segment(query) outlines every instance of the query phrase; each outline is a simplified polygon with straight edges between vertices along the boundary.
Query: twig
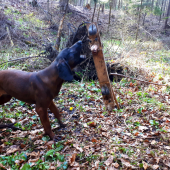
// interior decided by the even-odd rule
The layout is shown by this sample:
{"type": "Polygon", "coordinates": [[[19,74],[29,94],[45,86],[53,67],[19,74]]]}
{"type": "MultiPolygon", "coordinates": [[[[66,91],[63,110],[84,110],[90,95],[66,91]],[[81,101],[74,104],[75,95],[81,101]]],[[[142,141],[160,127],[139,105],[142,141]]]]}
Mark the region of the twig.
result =
{"type": "Polygon", "coordinates": [[[146,83],[151,84],[162,86],[168,86],[166,84],[164,85],[165,84],[160,84],[147,81],[141,80],[131,77],[120,74],[114,73],[110,73],[110,75],[112,75],[124,77],[132,79],[146,83]]]}
{"type": "Polygon", "coordinates": [[[0,37],[0,41],[1,40],[8,34],[6,33],[4,34],[0,37]]]}
{"type": "Polygon", "coordinates": [[[14,45],[13,41],[12,40],[11,36],[8,25],[7,28],[7,32],[11,43],[11,47],[15,46],[14,45]]]}

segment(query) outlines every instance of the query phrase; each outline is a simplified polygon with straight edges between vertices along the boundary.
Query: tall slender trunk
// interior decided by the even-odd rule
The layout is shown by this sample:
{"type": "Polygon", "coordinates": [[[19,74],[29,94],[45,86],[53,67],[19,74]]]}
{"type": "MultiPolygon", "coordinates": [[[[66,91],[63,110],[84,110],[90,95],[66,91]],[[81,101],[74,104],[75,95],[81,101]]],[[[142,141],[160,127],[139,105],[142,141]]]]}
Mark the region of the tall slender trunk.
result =
{"type": "Polygon", "coordinates": [[[102,7],[102,13],[104,13],[105,4],[103,2],[102,7]]]}
{"type": "Polygon", "coordinates": [[[143,15],[143,25],[142,23],[143,27],[145,23],[145,19],[147,14],[146,11],[143,15]]]}
{"type": "Polygon", "coordinates": [[[165,23],[164,29],[166,29],[168,27],[169,29],[168,21],[170,13],[170,0],[169,1],[169,5],[168,6],[166,18],[165,23]]]}
{"type": "Polygon", "coordinates": [[[141,3],[139,11],[139,15],[137,29],[136,36],[136,40],[137,42],[139,28],[140,20],[142,8],[142,4],[143,0],[141,0],[141,3]]]}
{"type": "Polygon", "coordinates": [[[65,12],[61,20],[60,21],[59,29],[58,30],[56,42],[55,47],[56,50],[59,51],[60,44],[61,38],[61,34],[63,26],[64,20],[66,15],[69,2],[69,0],[67,0],[66,9],[65,7],[65,12]]]}
{"type": "Polygon", "coordinates": [[[94,21],[94,16],[96,8],[96,3],[95,1],[94,12],[93,10],[92,22],[94,21]]]}
{"type": "Polygon", "coordinates": [[[119,0],[118,3],[118,9],[120,9],[120,1],[122,0],[119,0]]]}
{"type": "Polygon", "coordinates": [[[167,1],[165,1],[163,9],[163,18],[165,16],[165,12],[167,1]]]}
{"type": "Polygon", "coordinates": [[[109,20],[108,24],[110,24],[111,12],[112,5],[110,4],[109,16],[109,20]]]}
{"type": "Polygon", "coordinates": [[[152,0],[152,4],[151,9],[153,11],[154,4],[154,0],[152,0]]]}
{"type": "Polygon", "coordinates": [[[49,14],[49,0],[47,0],[47,11],[49,14]]]}
{"type": "Polygon", "coordinates": [[[160,24],[162,14],[164,2],[164,0],[162,0],[161,11],[161,13],[159,18],[159,22],[160,24]]]}
{"type": "Polygon", "coordinates": [[[97,22],[98,22],[100,12],[101,4],[100,5],[98,11],[97,22]]]}

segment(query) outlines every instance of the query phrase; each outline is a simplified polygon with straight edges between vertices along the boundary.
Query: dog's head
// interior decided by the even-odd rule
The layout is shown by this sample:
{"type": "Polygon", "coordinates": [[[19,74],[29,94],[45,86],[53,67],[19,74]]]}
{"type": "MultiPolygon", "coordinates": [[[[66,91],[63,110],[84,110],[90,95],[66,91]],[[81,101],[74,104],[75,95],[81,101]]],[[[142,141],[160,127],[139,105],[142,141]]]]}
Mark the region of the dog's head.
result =
{"type": "Polygon", "coordinates": [[[57,62],[57,68],[60,79],[61,78],[66,81],[70,81],[73,80],[73,76],[71,70],[72,69],[77,65],[81,63],[81,62],[85,60],[85,58],[80,55],[82,48],[82,41],[78,41],[78,42],[74,44],[74,45],[69,48],[66,48],[59,53],[56,60],[57,62]]]}

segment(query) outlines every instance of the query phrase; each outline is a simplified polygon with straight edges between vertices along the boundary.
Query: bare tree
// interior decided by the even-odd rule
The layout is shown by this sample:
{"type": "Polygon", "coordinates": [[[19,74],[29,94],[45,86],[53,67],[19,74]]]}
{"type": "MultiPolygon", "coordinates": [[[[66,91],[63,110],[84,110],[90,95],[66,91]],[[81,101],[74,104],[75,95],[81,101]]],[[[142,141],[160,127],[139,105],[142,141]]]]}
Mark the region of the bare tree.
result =
{"type": "Polygon", "coordinates": [[[161,9],[161,13],[159,18],[159,22],[160,24],[162,14],[164,3],[165,0],[162,0],[161,9]]]}
{"type": "Polygon", "coordinates": [[[141,16],[142,6],[143,0],[141,0],[141,2],[139,12],[138,22],[136,34],[136,40],[137,40],[139,28],[140,20],[141,16]]]}
{"type": "Polygon", "coordinates": [[[47,0],[47,11],[49,14],[49,0],[47,0]]]}
{"type": "Polygon", "coordinates": [[[99,6],[97,18],[97,23],[98,21],[100,12],[101,4],[99,6]]]}
{"type": "Polygon", "coordinates": [[[59,1],[60,5],[60,12],[61,12],[65,11],[67,4],[68,0],[61,0],[59,1]]]}
{"type": "Polygon", "coordinates": [[[92,19],[92,23],[94,20],[94,16],[96,8],[97,0],[94,0],[95,5],[94,8],[92,19]]]}
{"type": "Polygon", "coordinates": [[[167,11],[167,15],[166,16],[164,29],[169,28],[170,28],[169,24],[168,26],[168,21],[170,13],[170,0],[169,1],[169,3],[167,11]]]}
{"type": "Polygon", "coordinates": [[[105,4],[103,2],[102,7],[102,13],[104,13],[105,4]]]}
{"type": "Polygon", "coordinates": [[[109,20],[108,24],[110,24],[111,12],[111,10],[113,6],[113,0],[110,0],[109,4],[110,8],[109,13],[109,20]]]}
{"type": "Polygon", "coordinates": [[[61,34],[63,26],[64,21],[67,11],[69,0],[67,0],[66,9],[65,7],[65,12],[61,20],[60,19],[60,23],[58,31],[57,38],[55,46],[56,50],[59,51],[60,44],[61,38],[61,34]]]}

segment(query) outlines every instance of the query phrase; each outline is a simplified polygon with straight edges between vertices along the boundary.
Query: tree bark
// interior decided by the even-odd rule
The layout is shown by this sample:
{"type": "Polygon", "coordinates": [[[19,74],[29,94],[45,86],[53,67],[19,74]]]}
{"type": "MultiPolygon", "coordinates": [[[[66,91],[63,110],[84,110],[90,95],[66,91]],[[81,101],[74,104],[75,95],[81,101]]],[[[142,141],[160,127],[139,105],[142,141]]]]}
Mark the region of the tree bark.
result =
{"type": "Polygon", "coordinates": [[[92,22],[94,21],[94,16],[96,8],[96,3],[95,1],[94,12],[93,10],[92,22]]]}
{"type": "Polygon", "coordinates": [[[103,2],[102,7],[102,13],[104,13],[105,4],[103,2]]]}
{"type": "Polygon", "coordinates": [[[110,6],[109,15],[109,20],[108,24],[110,24],[111,12],[111,10],[112,6],[110,2],[110,6]]]}
{"type": "Polygon", "coordinates": [[[49,0],[47,0],[47,11],[49,14],[49,0]]]}
{"type": "Polygon", "coordinates": [[[170,0],[169,1],[169,5],[168,6],[166,18],[165,23],[164,29],[169,28],[170,26],[168,25],[168,21],[170,13],[170,0]]]}
{"type": "Polygon", "coordinates": [[[68,0],[61,0],[59,1],[60,5],[60,12],[66,11],[65,10],[67,3],[68,0]]]}
{"type": "Polygon", "coordinates": [[[118,9],[120,9],[120,6],[121,2],[120,1],[122,0],[119,0],[118,3],[118,9]]]}
{"type": "Polygon", "coordinates": [[[165,16],[165,13],[167,1],[165,1],[163,9],[164,13],[163,11],[163,16],[165,16]]]}
{"type": "Polygon", "coordinates": [[[140,20],[141,15],[142,7],[143,0],[141,0],[141,5],[139,11],[139,15],[137,28],[136,37],[136,42],[137,40],[139,28],[140,20]]]}
{"type": "Polygon", "coordinates": [[[98,22],[100,12],[101,4],[100,5],[98,11],[97,22],[98,22]]]}
{"type": "Polygon", "coordinates": [[[146,11],[143,15],[143,25],[142,23],[143,27],[145,23],[145,19],[147,14],[146,11]]]}
{"type": "Polygon", "coordinates": [[[57,38],[55,46],[55,48],[58,52],[59,50],[61,38],[61,34],[63,26],[63,23],[67,12],[67,8],[68,6],[69,0],[67,0],[67,2],[64,16],[63,17],[60,21],[60,23],[58,31],[57,38]]]}
{"type": "Polygon", "coordinates": [[[161,13],[159,18],[159,22],[160,24],[162,14],[164,2],[164,0],[162,0],[161,11],[161,13]]]}

